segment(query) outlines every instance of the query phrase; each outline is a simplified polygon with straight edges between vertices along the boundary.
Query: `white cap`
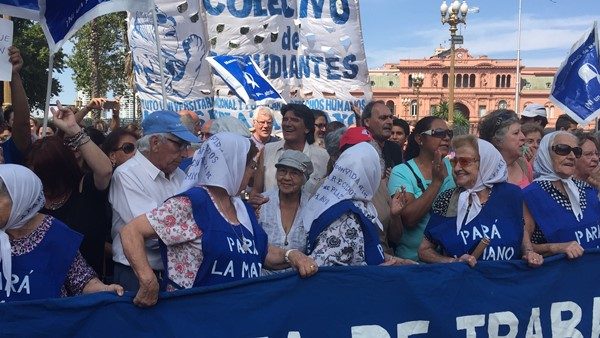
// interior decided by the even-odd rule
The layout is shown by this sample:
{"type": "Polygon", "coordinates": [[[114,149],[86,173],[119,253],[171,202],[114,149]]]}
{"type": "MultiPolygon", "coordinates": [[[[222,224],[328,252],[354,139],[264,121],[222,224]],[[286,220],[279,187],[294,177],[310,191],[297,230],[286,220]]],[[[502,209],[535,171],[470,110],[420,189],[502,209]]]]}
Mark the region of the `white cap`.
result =
{"type": "Polygon", "coordinates": [[[547,116],[547,112],[545,107],[539,104],[528,104],[524,109],[521,114],[521,116],[526,117],[533,117],[531,118],[538,116],[546,118],[547,116]]]}

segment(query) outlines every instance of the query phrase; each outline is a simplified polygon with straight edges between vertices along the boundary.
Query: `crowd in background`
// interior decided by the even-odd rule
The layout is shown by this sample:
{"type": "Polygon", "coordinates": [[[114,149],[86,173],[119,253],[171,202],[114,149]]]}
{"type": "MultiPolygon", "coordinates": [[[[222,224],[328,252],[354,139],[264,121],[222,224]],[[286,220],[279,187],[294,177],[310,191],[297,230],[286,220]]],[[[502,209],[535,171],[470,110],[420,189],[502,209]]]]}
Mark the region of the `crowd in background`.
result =
{"type": "Polygon", "coordinates": [[[444,119],[427,115],[412,125],[395,117],[383,101],[370,102],[355,112],[356,125],[348,126],[330,119],[328,113],[299,104],[285,104],[278,112],[262,106],[253,110],[251,128],[232,116],[203,121],[193,111],[154,111],[139,124],[121,126],[118,104],[110,103],[113,116],[109,124],[99,120],[85,128],[81,122],[90,111],[106,108],[107,99],[97,97],[81,110],[58,105],[46,127],[31,116],[19,74],[23,62],[17,49],[11,46],[10,59],[13,65],[12,104],[3,113],[0,176],[0,246],[3,284],[0,300],[9,301],[65,296],[104,291],[137,293],[133,302],[142,307],[156,304],[159,292],[217,284],[292,270],[305,279],[315,274],[321,266],[398,265],[459,262],[474,267],[478,261],[523,260],[532,268],[541,266],[546,256],[562,253],[573,259],[600,245],[600,173],[597,136],[577,130],[577,123],[564,114],[550,130],[544,106],[528,105],[520,115],[503,108],[483,116],[476,135],[456,135],[444,119]],[[281,119],[281,130],[272,130],[278,113],[281,119]]]}

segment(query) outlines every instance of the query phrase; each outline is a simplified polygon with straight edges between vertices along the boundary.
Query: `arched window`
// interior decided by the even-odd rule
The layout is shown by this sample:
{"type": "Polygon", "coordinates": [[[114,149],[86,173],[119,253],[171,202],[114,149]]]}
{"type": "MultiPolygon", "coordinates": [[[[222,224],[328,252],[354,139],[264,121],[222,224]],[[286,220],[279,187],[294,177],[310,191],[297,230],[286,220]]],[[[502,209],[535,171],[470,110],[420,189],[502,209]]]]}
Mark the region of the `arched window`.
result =
{"type": "Polygon", "coordinates": [[[506,87],[511,87],[511,75],[507,75],[506,87]]]}
{"type": "Polygon", "coordinates": [[[395,114],[395,104],[392,100],[388,100],[386,103],[386,105],[390,110],[393,115],[395,114]]]}
{"type": "Polygon", "coordinates": [[[465,88],[469,87],[469,78],[468,74],[463,74],[462,85],[463,88],[465,88]]]}
{"type": "Polygon", "coordinates": [[[411,103],[411,112],[410,110],[411,116],[415,116],[417,115],[417,111],[418,107],[417,102],[416,100],[412,100],[411,103]]]}
{"type": "Polygon", "coordinates": [[[412,75],[411,73],[408,77],[408,86],[409,88],[412,87],[412,75]]]}
{"type": "Polygon", "coordinates": [[[456,75],[456,87],[459,88],[461,87],[462,81],[462,76],[463,75],[460,74],[456,75]]]}
{"type": "Polygon", "coordinates": [[[470,77],[470,86],[471,88],[475,87],[476,79],[475,74],[471,74],[470,77]]]}
{"type": "Polygon", "coordinates": [[[500,100],[498,103],[498,109],[507,109],[508,106],[506,101],[504,100],[500,100]]]}
{"type": "Polygon", "coordinates": [[[502,75],[501,78],[501,87],[504,88],[506,87],[506,75],[502,75]]]}
{"type": "Polygon", "coordinates": [[[446,87],[447,89],[448,85],[449,80],[448,82],[449,77],[448,74],[443,74],[442,79],[442,85],[445,89],[446,87]]]}
{"type": "Polygon", "coordinates": [[[501,77],[502,76],[498,75],[496,77],[496,88],[499,88],[501,83],[501,77]]]}

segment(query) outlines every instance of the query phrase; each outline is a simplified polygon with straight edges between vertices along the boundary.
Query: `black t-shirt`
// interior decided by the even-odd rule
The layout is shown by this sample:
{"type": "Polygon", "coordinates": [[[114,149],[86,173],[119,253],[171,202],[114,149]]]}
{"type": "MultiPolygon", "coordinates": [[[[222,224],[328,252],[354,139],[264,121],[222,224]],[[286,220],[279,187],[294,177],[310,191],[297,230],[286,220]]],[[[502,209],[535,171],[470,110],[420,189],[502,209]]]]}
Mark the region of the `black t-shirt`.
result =
{"type": "Polygon", "coordinates": [[[382,154],[385,164],[386,169],[395,167],[397,165],[403,163],[403,159],[402,148],[396,143],[392,141],[386,140],[383,145],[382,154]]]}
{"type": "Polygon", "coordinates": [[[100,191],[94,186],[93,174],[87,172],[83,179],[82,191],[77,190],[73,192],[64,205],[56,210],[42,209],[41,213],[50,215],[62,221],[72,229],[83,235],[84,237],[79,250],[87,262],[96,272],[100,276],[102,276],[103,270],[104,246],[106,239],[110,232],[111,224],[111,217],[108,206],[108,187],[105,191],[100,191]]]}

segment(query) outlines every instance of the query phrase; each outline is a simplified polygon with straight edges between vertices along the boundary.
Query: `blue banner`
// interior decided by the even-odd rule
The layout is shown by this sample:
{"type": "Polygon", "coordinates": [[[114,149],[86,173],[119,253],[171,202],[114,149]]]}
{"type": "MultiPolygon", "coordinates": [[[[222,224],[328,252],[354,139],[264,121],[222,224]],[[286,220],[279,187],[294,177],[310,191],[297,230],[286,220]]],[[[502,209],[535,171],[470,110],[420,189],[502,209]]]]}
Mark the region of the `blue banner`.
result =
{"type": "Polygon", "coordinates": [[[600,114],[600,60],[599,53],[597,23],[595,22],[591,30],[586,33],[581,40],[576,43],[572,48],[568,58],[562,63],[555,76],[553,87],[551,92],[550,99],[567,114],[579,123],[586,124],[595,118],[600,114]]]}
{"type": "Polygon", "coordinates": [[[208,57],[207,59],[216,72],[235,93],[238,96],[247,104],[255,103],[258,104],[268,104],[276,102],[285,102],[281,96],[269,81],[253,60],[248,56],[240,56],[220,55],[213,57],[208,57]]]}
{"type": "Polygon", "coordinates": [[[575,260],[568,260],[558,256],[548,258],[542,267],[533,270],[520,261],[500,262],[480,262],[472,269],[461,263],[391,267],[347,267],[325,268],[312,278],[302,279],[291,273],[265,277],[214,287],[180,291],[162,295],[156,307],[141,309],[133,306],[131,295],[119,297],[106,293],[72,298],[7,304],[0,304],[0,336],[37,337],[62,337],[71,336],[94,337],[165,337],[414,337],[598,337],[600,333],[600,268],[600,253],[596,249],[575,260]]]}

